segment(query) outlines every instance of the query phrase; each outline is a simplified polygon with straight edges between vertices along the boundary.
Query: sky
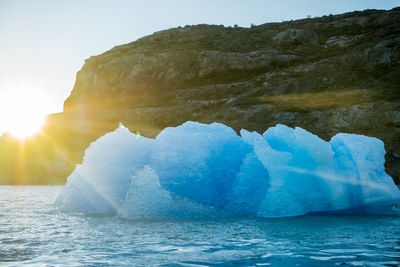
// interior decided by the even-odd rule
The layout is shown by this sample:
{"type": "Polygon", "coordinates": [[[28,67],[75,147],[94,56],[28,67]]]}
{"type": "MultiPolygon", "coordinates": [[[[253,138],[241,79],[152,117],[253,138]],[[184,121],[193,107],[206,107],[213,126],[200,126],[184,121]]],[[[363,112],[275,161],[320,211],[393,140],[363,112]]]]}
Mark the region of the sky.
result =
{"type": "Polygon", "coordinates": [[[74,85],[76,74],[83,65],[85,59],[104,52],[117,45],[128,43],[157,31],[173,27],[203,23],[230,26],[237,24],[244,27],[271,22],[342,13],[356,10],[373,9],[390,9],[400,5],[399,0],[249,0],[146,0],[125,0],[0,0],[0,135],[3,119],[13,112],[35,112],[39,114],[48,114],[62,111],[64,101],[69,95],[74,85]]]}

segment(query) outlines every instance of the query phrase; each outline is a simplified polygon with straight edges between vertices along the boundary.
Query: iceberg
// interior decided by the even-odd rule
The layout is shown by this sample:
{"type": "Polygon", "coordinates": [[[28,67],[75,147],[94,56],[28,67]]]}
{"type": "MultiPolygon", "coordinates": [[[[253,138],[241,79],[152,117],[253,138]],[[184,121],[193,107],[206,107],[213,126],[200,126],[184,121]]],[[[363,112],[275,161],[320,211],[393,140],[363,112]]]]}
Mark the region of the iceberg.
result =
{"type": "Polygon", "coordinates": [[[400,191],[384,169],[385,151],[383,142],[376,138],[359,135],[339,133],[328,142],[299,127],[291,128],[281,124],[272,127],[262,134],[241,130],[239,135],[231,128],[220,123],[204,124],[189,121],[177,127],[166,128],[154,139],[135,135],[122,125],[117,129],[93,142],[86,151],[82,164],[77,165],[57,199],[56,204],[62,212],[98,215],[109,215],[132,219],[188,218],[229,216],[278,217],[295,216],[307,214],[396,214],[393,205],[400,203],[400,191]]]}

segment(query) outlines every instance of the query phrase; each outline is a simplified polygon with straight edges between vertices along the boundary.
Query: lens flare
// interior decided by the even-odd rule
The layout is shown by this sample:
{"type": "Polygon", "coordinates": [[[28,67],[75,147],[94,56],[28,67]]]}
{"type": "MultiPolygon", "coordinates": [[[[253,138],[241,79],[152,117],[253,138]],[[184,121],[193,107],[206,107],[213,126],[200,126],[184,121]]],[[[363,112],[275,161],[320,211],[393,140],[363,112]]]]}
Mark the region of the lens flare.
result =
{"type": "Polygon", "coordinates": [[[24,93],[10,92],[2,95],[0,102],[0,135],[5,132],[21,140],[23,140],[31,136],[40,131],[45,122],[45,115],[44,110],[45,106],[42,99],[38,96],[27,93],[30,90],[23,90],[24,93]]]}

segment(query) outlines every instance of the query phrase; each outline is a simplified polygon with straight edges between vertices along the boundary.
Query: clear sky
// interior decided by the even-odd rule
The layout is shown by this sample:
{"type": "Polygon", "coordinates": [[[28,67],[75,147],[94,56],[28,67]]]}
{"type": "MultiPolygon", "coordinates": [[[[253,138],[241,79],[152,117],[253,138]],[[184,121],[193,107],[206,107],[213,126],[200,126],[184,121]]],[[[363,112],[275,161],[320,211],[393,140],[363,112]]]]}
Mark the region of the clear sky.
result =
{"type": "MultiPolygon", "coordinates": [[[[400,5],[399,0],[249,0],[143,0],[139,1],[111,0],[0,0],[0,114],[8,114],[10,107],[28,112],[34,110],[38,113],[45,114],[62,111],[63,101],[68,97],[75,81],[76,74],[82,66],[86,58],[103,52],[117,45],[128,43],[153,32],[174,27],[200,23],[248,26],[253,23],[257,25],[269,22],[278,22],[285,20],[342,13],[355,10],[374,9],[390,9],[400,5]]],[[[0,115],[0,135],[2,124],[2,116],[0,115]]]]}

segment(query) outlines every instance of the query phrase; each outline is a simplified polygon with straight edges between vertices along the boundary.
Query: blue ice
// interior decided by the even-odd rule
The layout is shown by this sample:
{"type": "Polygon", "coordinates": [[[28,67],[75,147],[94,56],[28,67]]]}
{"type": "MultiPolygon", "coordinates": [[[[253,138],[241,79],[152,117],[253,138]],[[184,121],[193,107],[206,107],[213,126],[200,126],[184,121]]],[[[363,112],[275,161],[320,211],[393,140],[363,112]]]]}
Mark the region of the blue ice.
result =
{"type": "Polygon", "coordinates": [[[166,128],[154,140],[131,133],[124,125],[93,142],[86,151],[82,164],[77,165],[55,203],[64,212],[73,213],[113,215],[125,218],[134,219],[183,218],[231,216],[284,217],[314,213],[321,214],[393,214],[397,212],[391,207],[400,202],[400,191],[384,169],[385,153],[383,142],[375,138],[352,134],[338,134],[327,142],[299,127],[293,128],[282,125],[271,127],[263,134],[241,130],[239,137],[232,128],[219,123],[205,124],[194,122],[186,122],[182,126],[166,128]]]}

